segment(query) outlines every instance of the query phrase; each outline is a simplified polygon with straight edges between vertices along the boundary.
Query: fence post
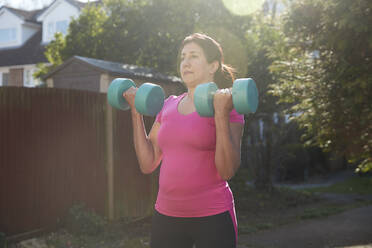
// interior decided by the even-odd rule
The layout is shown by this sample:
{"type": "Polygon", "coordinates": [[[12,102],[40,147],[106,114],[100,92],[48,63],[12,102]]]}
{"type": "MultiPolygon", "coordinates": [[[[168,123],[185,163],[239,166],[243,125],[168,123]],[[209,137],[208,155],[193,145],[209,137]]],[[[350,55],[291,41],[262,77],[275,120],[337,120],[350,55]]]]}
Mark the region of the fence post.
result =
{"type": "Polygon", "coordinates": [[[108,219],[113,221],[114,217],[114,162],[113,158],[114,154],[113,147],[113,110],[107,100],[106,103],[106,144],[107,166],[107,180],[108,186],[107,184],[108,194],[108,219]]]}

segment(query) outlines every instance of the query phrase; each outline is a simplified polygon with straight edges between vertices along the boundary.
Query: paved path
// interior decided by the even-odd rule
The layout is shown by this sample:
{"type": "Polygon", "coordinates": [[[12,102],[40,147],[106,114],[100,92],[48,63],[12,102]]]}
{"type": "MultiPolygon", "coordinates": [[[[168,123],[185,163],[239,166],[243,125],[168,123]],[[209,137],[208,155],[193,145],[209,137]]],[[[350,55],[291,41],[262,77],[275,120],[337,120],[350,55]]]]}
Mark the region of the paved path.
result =
{"type": "Polygon", "coordinates": [[[372,247],[372,204],[370,206],[354,209],[335,215],[326,218],[309,220],[254,234],[246,235],[240,235],[239,240],[242,245],[240,248],[248,247],[251,248],[289,248],[293,247],[298,248],[321,248],[342,247],[358,245],[361,247],[372,247]]]}
{"type": "Polygon", "coordinates": [[[321,187],[327,187],[332,185],[336,183],[344,181],[352,177],[358,177],[355,173],[354,171],[349,169],[350,170],[345,170],[337,172],[334,173],[324,177],[319,176],[317,177],[312,178],[308,181],[304,183],[295,184],[291,184],[281,183],[275,184],[276,187],[286,187],[297,190],[302,189],[321,187]]]}

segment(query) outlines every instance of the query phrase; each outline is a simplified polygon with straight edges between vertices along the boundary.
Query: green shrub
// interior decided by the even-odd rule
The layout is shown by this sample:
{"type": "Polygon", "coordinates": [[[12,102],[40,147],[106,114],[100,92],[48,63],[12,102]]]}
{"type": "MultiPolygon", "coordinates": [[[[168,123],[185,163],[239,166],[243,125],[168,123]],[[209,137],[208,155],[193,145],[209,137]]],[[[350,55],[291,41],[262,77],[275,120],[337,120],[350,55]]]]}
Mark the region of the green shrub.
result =
{"type": "Polygon", "coordinates": [[[86,208],[84,204],[76,204],[70,208],[68,213],[66,217],[62,221],[62,225],[70,232],[79,235],[86,235],[93,236],[102,233],[107,222],[105,219],[97,214],[92,210],[86,208]]]}

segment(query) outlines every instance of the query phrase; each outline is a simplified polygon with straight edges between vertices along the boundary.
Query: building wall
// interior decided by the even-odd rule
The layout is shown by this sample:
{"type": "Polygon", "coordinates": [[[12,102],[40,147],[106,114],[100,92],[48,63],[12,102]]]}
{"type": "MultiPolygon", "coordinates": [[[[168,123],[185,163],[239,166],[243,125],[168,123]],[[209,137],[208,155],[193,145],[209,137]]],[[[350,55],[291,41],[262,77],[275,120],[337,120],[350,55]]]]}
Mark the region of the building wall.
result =
{"type": "Polygon", "coordinates": [[[15,35],[15,39],[9,42],[1,42],[1,39],[0,42],[0,49],[6,48],[17,47],[22,45],[21,36],[21,20],[15,15],[9,11],[5,9],[0,13],[0,29],[5,29],[14,28],[16,33],[15,35]]]}
{"type": "MultiPolygon", "coordinates": [[[[68,63],[63,67],[58,70],[45,80],[49,88],[55,88],[76,89],[92,91],[96,92],[107,93],[108,88],[112,81],[117,78],[122,78],[126,76],[118,74],[113,74],[88,64],[82,61],[75,59],[68,63]]],[[[153,83],[161,86],[165,92],[166,98],[170,95],[179,95],[186,91],[186,87],[180,82],[174,82],[162,81],[154,79],[140,79],[132,78],[138,87],[147,82],[153,83]]]]}
{"type": "Polygon", "coordinates": [[[54,37],[54,34],[57,28],[56,23],[62,21],[67,21],[67,26],[68,26],[72,17],[77,18],[79,14],[79,10],[75,7],[63,0],[58,0],[44,13],[38,18],[38,21],[42,21],[43,22],[42,26],[43,32],[42,37],[42,41],[43,43],[47,43],[51,41],[54,37]]]}
{"type": "Polygon", "coordinates": [[[42,26],[38,25],[24,24],[22,27],[22,31],[21,36],[22,44],[23,44],[37,32],[41,27],[42,26]]]}
{"type": "Polygon", "coordinates": [[[100,77],[100,92],[107,92],[108,90],[109,84],[111,83],[112,79],[108,73],[102,73],[100,77]]]}
{"type": "Polygon", "coordinates": [[[12,86],[16,85],[17,86],[34,87],[40,84],[41,82],[40,80],[36,79],[34,79],[33,75],[37,70],[37,68],[35,64],[31,64],[29,65],[21,65],[6,67],[0,67],[0,86],[4,86],[9,85],[7,86],[12,86]],[[15,68],[16,70],[14,71],[18,71],[23,70],[23,77],[22,75],[23,80],[20,84],[20,82],[9,81],[11,80],[10,74],[10,71],[13,70],[13,72],[15,68]],[[8,77],[8,83],[7,83],[3,81],[5,77],[8,77]]]}
{"type": "Polygon", "coordinates": [[[84,64],[77,61],[73,61],[57,72],[53,76],[53,87],[56,88],[76,89],[92,91],[99,92],[100,88],[100,84],[101,72],[96,70],[92,69],[92,67],[87,66],[84,64]]]}
{"type": "Polygon", "coordinates": [[[23,85],[26,87],[33,87],[37,86],[41,84],[41,82],[39,79],[35,79],[33,76],[34,73],[38,70],[35,64],[30,64],[32,65],[25,65],[23,66],[24,70],[24,80],[23,85]]]}
{"type": "MultiPolygon", "coordinates": [[[[182,83],[178,82],[164,82],[157,80],[150,82],[156,84],[162,87],[165,93],[166,98],[167,97],[171,95],[179,95],[185,92],[186,92],[186,88],[182,83]]],[[[133,80],[139,88],[143,83],[149,82],[150,81],[149,80],[139,79],[133,79],[133,80]]],[[[109,80],[110,84],[114,79],[118,77],[118,76],[109,75],[109,80]]],[[[102,91],[105,92],[107,92],[107,88],[106,91],[102,91]]]]}
{"type": "Polygon", "coordinates": [[[14,68],[9,70],[9,81],[8,85],[10,86],[14,86],[21,87],[23,86],[23,72],[24,72],[23,68],[14,68]]]}

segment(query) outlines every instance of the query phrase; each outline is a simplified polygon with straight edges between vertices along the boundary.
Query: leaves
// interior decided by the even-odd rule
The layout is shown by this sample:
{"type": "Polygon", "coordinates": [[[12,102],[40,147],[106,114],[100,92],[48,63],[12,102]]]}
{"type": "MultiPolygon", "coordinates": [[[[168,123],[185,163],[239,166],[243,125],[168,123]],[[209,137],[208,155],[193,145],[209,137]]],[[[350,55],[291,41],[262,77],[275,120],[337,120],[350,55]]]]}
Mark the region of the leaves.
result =
{"type": "Polygon", "coordinates": [[[239,69],[244,76],[247,61],[244,52],[244,31],[251,18],[234,16],[224,7],[221,0],[192,0],[188,1],[178,0],[143,0],[139,1],[121,0],[105,0],[102,5],[87,5],[77,19],[71,21],[67,37],[59,37],[64,40],[64,44],[58,41],[56,45],[50,45],[46,52],[46,56],[51,64],[55,65],[61,62],[54,59],[57,55],[62,62],[72,56],[77,55],[154,68],[162,72],[177,75],[176,60],[179,47],[183,39],[188,35],[196,31],[217,35],[216,39],[220,40],[225,50],[229,52],[226,61],[239,69]],[[220,32],[221,29],[228,32],[220,32]]]}
{"type": "Polygon", "coordinates": [[[372,20],[371,15],[367,15],[372,8],[372,2],[365,0],[352,1],[342,0],[319,1],[315,0],[302,0],[293,4],[289,12],[283,19],[281,36],[286,37],[286,42],[277,42],[270,51],[272,58],[277,58],[272,64],[270,68],[279,80],[277,83],[271,85],[271,93],[279,97],[281,102],[288,102],[294,104],[289,111],[301,113],[295,118],[306,131],[306,138],[312,139],[311,144],[316,144],[327,150],[336,151],[355,162],[370,161],[371,157],[371,142],[372,120],[370,115],[372,103],[372,66],[371,62],[372,50],[369,44],[372,34],[369,24],[372,20]]]}

